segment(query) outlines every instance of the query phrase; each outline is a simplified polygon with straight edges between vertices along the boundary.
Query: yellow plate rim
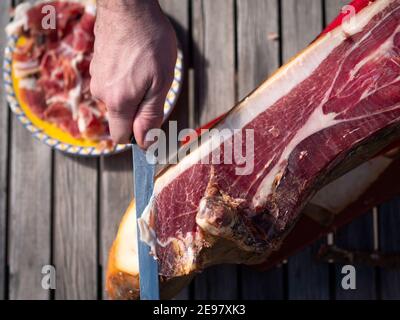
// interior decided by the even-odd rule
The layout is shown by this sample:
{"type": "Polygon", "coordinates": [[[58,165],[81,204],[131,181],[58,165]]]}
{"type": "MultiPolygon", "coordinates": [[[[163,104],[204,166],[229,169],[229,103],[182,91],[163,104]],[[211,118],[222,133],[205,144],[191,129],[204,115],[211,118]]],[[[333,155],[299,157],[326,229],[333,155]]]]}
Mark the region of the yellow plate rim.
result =
{"type": "MultiPolygon", "coordinates": [[[[12,55],[18,42],[21,37],[14,35],[8,37],[4,55],[3,68],[3,75],[6,98],[10,108],[22,125],[37,139],[54,149],[70,154],[88,157],[94,157],[117,154],[130,148],[130,144],[124,145],[117,145],[112,148],[100,149],[96,148],[96,144],[92,142],[80,140],[81,145],[69,141],[78,140],[73,138],[68,134],[64,132],[64,135],[70,136],[70,139],[60,139],[58,135],[62,130],[58,128],[54,130],[55,126],[48,123],[44,128],[39,126],[38,118],[33,115],[29,110],[29,106],[25,106],[19,97],[17,85],[18,80],[13,75],[12,68],[13,64],[12,55]],[[52,127],[52,130],[46,129],[52,127]]],[[[183,62],[183,54],[182,50],[178,48],[178,52],[177,61],[175,66],[174,79],[169,90],[164,107],[164,121],[168,118],[176,103],[182,88],[183,62]]]]}

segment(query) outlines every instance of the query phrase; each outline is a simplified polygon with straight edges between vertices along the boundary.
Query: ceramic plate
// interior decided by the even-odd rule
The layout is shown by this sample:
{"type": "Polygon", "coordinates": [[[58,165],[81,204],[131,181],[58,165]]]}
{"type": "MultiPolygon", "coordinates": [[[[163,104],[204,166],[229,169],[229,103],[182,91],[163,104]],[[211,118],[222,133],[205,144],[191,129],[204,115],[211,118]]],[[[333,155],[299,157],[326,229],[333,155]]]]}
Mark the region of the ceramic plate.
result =
{"type": "MultiPolygon", "coordinates": [[[[71,154],[85,156],[95,156],[115,154],[130,148],[130,145],[117,145],[110,148],[100,149],[97,142],[85,139],[77,139],[73,137],[68,133],[62,130],[55,125],[40,119],[32,113],[28,105],[25,104],[20,97],[20,93],[18,89],[19,79],[13,75],[13,63],[12,56],[17,44],[25,39],[21,37],[13,35],[8,37],[8,41],[5,50],[3,70],[5,89],[7,100],[12,111],[25,128],[36,138],[53,148],[71,154]]],[[[183,55],[181,50],[178,50],[178,55],[174,75],[174,79],[171,87],[168,93],[164,106],[164,120],[169,116],[177,100],[182,85],[183,55]]]]}

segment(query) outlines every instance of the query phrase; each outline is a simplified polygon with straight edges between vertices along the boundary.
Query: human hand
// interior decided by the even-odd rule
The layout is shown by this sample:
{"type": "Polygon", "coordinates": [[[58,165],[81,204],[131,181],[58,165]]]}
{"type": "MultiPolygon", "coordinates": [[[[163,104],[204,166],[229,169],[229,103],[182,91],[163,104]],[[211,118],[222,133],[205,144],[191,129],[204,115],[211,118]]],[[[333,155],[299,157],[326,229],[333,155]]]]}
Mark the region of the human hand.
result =
{"type": "Polygon", "coordinates": [[[138,144],[143,148],[147,148],[152,142],[144,140],[146,133],[151,129],[160,127],[163,119],[163,108],[167,93],[172,82],[177,55],[177,43],[175,33],[169,21],[163,13],[156,0],[98,0],[98,5],[95,32],[94,56],[90,66],[92,95],[105,103],[107,107],[111,137],[117,143],[128,143],[133,133],[138,144]]]}

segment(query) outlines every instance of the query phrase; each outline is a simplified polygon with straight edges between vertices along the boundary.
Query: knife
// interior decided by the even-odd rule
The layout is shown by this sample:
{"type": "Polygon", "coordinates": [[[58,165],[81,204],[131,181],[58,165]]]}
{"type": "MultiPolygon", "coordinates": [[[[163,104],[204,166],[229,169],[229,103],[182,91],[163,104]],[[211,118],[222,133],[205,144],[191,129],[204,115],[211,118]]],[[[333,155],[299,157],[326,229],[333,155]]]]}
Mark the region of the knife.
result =
{"type": "MultiPolygon", "coordinates": [[[[146,158],[146,154],[136,143],[135,138],[131,139],[132,148],[133,164],[134,194],[136,206],[136,223],[138,223],[138,219],[141,217],[151,198],[153,191],[154,184],[155,164],[150,164],[146,158]]],[[[137,240],[138,248],[139,270],[140,298],[142,300],[159,300],[159,286],[158,263],[150,253],[151,249],[147,244],[140,239],[140,230],[137,224],[137,240]]]]}

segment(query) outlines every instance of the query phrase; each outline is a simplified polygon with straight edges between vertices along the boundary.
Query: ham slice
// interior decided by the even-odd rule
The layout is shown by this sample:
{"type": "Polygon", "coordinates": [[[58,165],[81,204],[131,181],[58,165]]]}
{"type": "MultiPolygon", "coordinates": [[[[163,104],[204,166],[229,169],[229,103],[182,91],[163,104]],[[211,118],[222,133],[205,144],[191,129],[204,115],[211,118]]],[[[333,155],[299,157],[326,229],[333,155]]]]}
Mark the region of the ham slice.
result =
{"type": "Polygon", "coordinates": [[[20,87],[21,97],[32,110],[34,114],[43,120],[53,123],[77,139],[84,138],[98,142],[105,141],[98,148],[104,145],[109,146],[113,145],[110,138],[106,111],[103,105],[92,97],[89,90],[90,79],[89,68],[93,53],[94,37],[95,7],[91,1],[42,1],[34,5],[23,3],[17,7],[14,21],[8,26],[7,31],[12,34],[23,35],[25,39],[24,43],[17,45],[13,55],[13,72],[16,77],[26,82],[34,83],[36,85],[20,87]],[[42,12],[43,6],[52,5],[56,13],[56,29],[43,29],[42,21],[47,11],[42,12]]]}
{"type": "Polygon", "coordinates": [[[36,81],[33,79],[25,79],[20,81],[20,89],[21,97],[27,104],[28,102],[33,113],[39,117],[43,117],[43,115],[47,107],[45,99],[45,94],[41,88],[36,85],[36,81]]]}
{"type": "MultiPolygon", "coordinates": [[[[329,197],[318,195],[318,190],[329,193],[329,183],[382,152],[400,136],[400,0],[375,0],[359,11],[350,30],[339,25],[317,39],[314,43],[284,66],[225,116],[214,128],[231,132],[221,144],[221,148],[210,147],[215,140],[209,138],[177,164],[164,169],[156,179],[153,197],[140,224],[142,229],[152,236],[145,238],[158,260],[163,296],[170,297],[197,272],[211,265],[222,263],[241,263],[253,265],[267,261],[279,248],[313,198],[319,207],[334,205],[339,213],[354,199],[345,197],[330,205],[329,197]],[[243,169],[243,163],[235,160],[232,164],[209,164],[212,150],[223,159],[228,155],[224,152],[239,139],[243,150],[250,143],[244,137],[247,129],[254,133],[254,168],[242,176],[237,174],[237,169],[243,169]]],[[[135,236],[134,205],[131,205],[121,224],[119,232],[110,254],[107,286],[111,298],[138,298],[138,271],[135,250],[135,236]]],[[[357,198],[385,174],[385,159],[381,159],[383,163],[374,164],[382,167],[366,180],[353,185],[357,198]]],[[[340,186],[349,183],[337,180],[340,186]]]]}

